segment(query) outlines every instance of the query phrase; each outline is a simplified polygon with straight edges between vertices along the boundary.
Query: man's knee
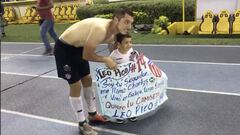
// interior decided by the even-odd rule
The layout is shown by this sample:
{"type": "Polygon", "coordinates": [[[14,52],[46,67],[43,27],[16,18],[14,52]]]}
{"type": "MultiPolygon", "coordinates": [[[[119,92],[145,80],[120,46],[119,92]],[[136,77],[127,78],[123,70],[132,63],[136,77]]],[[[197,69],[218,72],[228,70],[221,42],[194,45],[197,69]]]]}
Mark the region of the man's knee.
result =
{"type": "Polygon", "coordinates": [[[70,96],[73,97],[79,97],[80,95],[81,89],[81,85],[80,81],[78,81],[72,84],[69,84],[70,88],[70,96]]]}
{"type": "Polygon", "coordinates": [[[90,75],[90,74],[86,76],[81,79],[81,80],[83,87],[88,87],[92,86],[92,79],[90,75]]]}

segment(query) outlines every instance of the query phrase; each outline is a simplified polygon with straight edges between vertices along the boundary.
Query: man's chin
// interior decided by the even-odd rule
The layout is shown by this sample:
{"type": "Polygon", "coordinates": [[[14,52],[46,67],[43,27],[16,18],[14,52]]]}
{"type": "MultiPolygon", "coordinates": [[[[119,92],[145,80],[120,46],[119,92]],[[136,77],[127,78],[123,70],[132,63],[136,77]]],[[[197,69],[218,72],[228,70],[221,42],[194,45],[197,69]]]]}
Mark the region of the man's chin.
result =
{"type": "Polygon", "coordinates": [[[119,33],[126,35],[124,34],[128,34],[128,32],[123,31],[119,33]]]}

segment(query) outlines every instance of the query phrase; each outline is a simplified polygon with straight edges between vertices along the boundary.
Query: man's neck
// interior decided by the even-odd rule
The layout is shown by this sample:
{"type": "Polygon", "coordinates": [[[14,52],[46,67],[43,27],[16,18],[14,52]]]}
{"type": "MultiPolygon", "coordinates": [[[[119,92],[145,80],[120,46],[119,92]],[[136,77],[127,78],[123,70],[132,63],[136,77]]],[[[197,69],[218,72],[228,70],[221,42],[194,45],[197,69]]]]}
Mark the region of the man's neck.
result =
{"type": "Polygon", "coordinates": [[[111,35],[119,33],[119,32],[116,25],[115,25],[113,21],[110,21],[108,29],[108,33],[112,34],[111,35]]]}

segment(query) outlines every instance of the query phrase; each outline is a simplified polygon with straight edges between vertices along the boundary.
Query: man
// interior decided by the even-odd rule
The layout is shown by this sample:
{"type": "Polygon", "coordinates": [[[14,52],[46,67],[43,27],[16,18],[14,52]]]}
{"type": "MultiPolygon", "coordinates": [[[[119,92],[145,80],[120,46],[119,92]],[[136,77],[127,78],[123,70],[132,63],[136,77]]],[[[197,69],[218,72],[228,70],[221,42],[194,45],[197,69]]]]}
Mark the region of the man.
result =
{"type": "MultiPolygon", "coordinates": [[[[41,18],[39,22],[40,22],[40,35],[45,47],[45,53],[44,51],[43,55],[52,55],[52,50],[53,50],[51,46],[47,36],[47,31],[54,40],[56,42],[58,38],[58,36],[55,31],[54,28],[54,18],[51,10],[53,7],[53,1],[51,0],[37,0],[37,7],[35,7],[40,17],[41,18]]],[[[35,14],[31,21],[33,21],[37,14],[35,14]]]]}
{"type": "Polygon", "coordinates": [[[114,38],[117,33],[127,34],[131,28],[133,21],[133,14],[130,10],[126,9],[120,9],[113,13],[113,19],[91,18],[85,19],[79,22],[74,24],[67,29],[59,38],[55,45],[55,51],[54,53],[56,61],[58,76],[68,81],[70,88],[70,103],[78,119],[80,132],[85,135],[93,135],[97,134],[86,121],[82,102],[82,96],[80,95],[81,85],[82,84],[84,96],[86,100],[88,107],[88,117],[89,121],[97,121],[106,122],[106,119],[104,118],[96,112],[96,106],[94,92],[92,88],[92,79],[90,73],[89,65],[88,61],[99,62],[104,62],[108,68],[113,69],[117,69],[117,64],[110,57],[106,57],[98,55],[95,52],[97,46],[102,43],[110,43],[110,44],[114,42],[114,38]]]}

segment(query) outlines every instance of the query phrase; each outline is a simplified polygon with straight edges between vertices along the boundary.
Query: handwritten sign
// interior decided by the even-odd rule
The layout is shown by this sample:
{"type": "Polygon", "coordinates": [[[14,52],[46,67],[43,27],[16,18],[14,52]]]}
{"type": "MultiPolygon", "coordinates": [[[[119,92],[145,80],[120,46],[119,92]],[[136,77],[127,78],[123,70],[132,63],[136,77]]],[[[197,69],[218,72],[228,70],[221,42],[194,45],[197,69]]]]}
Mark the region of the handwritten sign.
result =
{"type": "Polygon", "coordinates": [[[167,82],[167,78],[166,74],[159,69],[153,62],[143,55],[141,55],[139,59],[135,62],[131,62],[125,63],[119,65],[117,70],[111,70],[105,67],[96,69],[96,76],[97,92],[100,102],[102,113],[107,116],[114,118],[122,119],[134,117],[142,115],[147,113],[155,109],[166,101],[168,98],[166,94],[167,82]]]}

